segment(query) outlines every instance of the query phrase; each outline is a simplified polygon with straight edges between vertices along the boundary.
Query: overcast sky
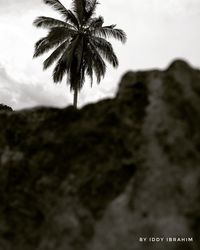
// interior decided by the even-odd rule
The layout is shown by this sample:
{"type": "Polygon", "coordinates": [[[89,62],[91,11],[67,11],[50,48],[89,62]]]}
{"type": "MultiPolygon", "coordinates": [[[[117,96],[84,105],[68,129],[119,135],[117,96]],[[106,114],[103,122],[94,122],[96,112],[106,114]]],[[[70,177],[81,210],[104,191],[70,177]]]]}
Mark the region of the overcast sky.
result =
{"type": "MultiPolygon", "coordinates": [[[[112,40],[115,51],[119,58],[120,64],[118,69],[107,68],[107,74],[99,86],[95,84],[91,90],[90,83],[86,82],[82,91],[79,97],[79,104],[82,105],[109,96],[113,96],[115,93],[122,74],[129,70],[156,68],[166,68],[169,63],[175,58],[184,58],[196,67],[200,67],[200,0],[99,0],[98,13],[104,16],[105,24],[117,24],[117,27],[122,28],[127,33],[128,39],[127,43],[124,45],[112,40]]],[[[41,15],[58,17],[50,7],[45,5],[42,0],[0,0],[0,102],[8,105],[16,109],[25,108],[40,105],[46,105],[63,107],[72,103],[72,94],[64,82],[59,85],[54,85],[52,79],[52,68],[46,71],[42,71],[42,62],[46,56],[36,59],[32,59],[34,44],[37,40],[46,34],[45,30],[37,29],[32,26],[33,19],[41,15]]],[[[61,0],[68,7],[70,4],[70,0],[61,0]]]]}

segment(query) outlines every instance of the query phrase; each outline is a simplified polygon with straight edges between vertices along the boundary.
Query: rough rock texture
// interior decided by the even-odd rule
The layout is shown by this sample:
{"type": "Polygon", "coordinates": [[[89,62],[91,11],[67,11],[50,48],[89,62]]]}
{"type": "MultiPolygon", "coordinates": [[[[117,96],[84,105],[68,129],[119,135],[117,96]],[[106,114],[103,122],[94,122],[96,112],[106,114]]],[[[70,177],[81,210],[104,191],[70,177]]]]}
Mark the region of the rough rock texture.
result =
{"type": "Polygon", "coordinates": [[[14,112],[0,111],[0,250],[107,250],[180,249],[195,250],[200,249],[200,91],[200,71],[191,67],[183,61],[174,61],[166,71],[155,70],[144,72],[128,72],[122,78],[116,98],[112,100],[105,100],[93,105],[89,105],[78,111],[70,107],[63,109],[43,108],[14,112]],[[145,243],[139,242],[139,237],[194,237],[194,242],[181,242],[145,243]]]}

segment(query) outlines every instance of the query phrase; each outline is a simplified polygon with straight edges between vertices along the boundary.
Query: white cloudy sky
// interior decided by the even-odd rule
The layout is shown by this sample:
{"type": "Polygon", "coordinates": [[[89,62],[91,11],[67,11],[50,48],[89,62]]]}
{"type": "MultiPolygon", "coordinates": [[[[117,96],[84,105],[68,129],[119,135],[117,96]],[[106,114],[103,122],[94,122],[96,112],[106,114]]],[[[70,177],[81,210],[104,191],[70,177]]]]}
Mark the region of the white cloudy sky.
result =
{"type": "MultiPolygon", "coordinates": [[[[129,69],[135,70],[159,67],[164,68],[175,58],[184,58],[196,67],[200,67],[200,0],[100,0],[101,5],[99,5],[98,13],[104,16],[106,24],[116,24],[127,32],[128,40],[124,46],[115,41],[113,45],[120,61],[120,65],[117,70],[108,67],[106,76],[98,87],[95,83],[91,90],[90,83],[86,83],[80,95],[79,100],[80,105],[108,96],[113,96],[117,88],[118,83],[122,74],[129,69]]],[[[43,4],[42,0],[0,0],[0,102],[11,106],[15,109],[25,108],[40,105],[47,105],[63,107],[72,103],[72,94],[64,82],[59,85],[54,85],[51,77],[52,73],[52,68],[46,71],[42,71],[42,61],[45,57],[32,60],[33,50],[35,42],[47,32],[32,27],[32,23],[35,17],[42,15],[57,17],[55,13],[50,7],[43,4]]],[[[62,0],[61,2],[69,6],[71,0],[62,0]]]]}

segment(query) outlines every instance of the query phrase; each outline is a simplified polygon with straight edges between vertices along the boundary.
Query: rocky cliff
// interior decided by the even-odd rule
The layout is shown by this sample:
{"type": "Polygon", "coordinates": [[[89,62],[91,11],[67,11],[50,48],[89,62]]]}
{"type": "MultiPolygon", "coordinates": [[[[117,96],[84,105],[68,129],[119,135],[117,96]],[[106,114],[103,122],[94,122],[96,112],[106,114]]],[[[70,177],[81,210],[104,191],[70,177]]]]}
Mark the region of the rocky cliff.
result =
{"type": "Polygon", "coordinates": [[[128,72],[122,78],[116,98],[101,101],[96,104],[88,105],[81,110],[74,110],[73,106],[65,109],[39,108],[15,112],[9,112],[4,109],[0,111],[0,250],[99,250],[188,249],[195,250],[200,249],[200,116],[200,71],[193,68],[185,62],[179,60],[174,62],[164,71],[155,70],[143,72],[128,72]],[[149,241],[149,237],[165,237],[163,242],[153,243],[149,241]],[[176,237],[176,242],[167,242],[168,237],[176,237]],[[147,238],[146,242],[140,242],[140,237],[147,238]],[[178,237],[186,241],[177,243],[178,237]]]}

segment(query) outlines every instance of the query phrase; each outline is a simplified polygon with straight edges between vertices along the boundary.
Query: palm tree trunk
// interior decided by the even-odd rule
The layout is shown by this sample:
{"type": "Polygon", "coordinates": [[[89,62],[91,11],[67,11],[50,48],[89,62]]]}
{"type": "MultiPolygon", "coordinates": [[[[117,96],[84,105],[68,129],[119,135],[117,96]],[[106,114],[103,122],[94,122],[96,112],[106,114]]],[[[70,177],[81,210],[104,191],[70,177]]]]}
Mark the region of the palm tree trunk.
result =
{"type": "Polygon", "coordinates": [[[75,88],[74,93],[74,100],[73,104],[76,109],[77,109],[77,105],[78,95],[78,88],[75,88]]]}

